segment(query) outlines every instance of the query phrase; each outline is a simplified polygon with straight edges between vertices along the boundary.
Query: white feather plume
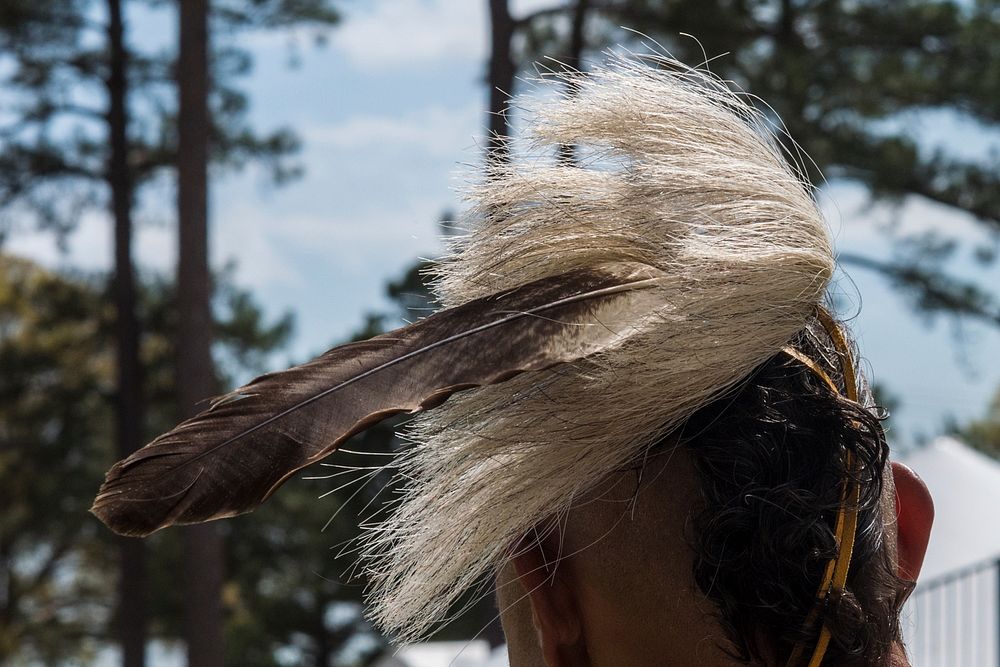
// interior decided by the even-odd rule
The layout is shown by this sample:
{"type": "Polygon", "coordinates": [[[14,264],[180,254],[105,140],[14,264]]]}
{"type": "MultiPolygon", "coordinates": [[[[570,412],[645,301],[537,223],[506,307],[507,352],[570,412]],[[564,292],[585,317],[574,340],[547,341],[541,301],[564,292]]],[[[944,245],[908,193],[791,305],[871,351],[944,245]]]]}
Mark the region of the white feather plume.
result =
{"type": "Polygon", "coordinates": [[[391,518],[365,537],[376,622],[404,640],[419,637],[441,618],[462,591],[498,566],[533,526],[559,515],[609,473],[628,464],[695,411],[741,380],[800,331],[822,298],[834,267],[830,238],[809,189],[788,164],[763,117],[712,75],[665,58],[610,57],[608,63],[583,76],[545,78],[538,86],[575,91],[520,99],[530,151],[471,190],[464,224],[471,230],[438,268],[438,285],[443,304],[450,306],[576,268],[616,262],[638,262],[664,272],[656,305],[642,321],[610,325],[637,329],[623,344],[587,361],[460,394],[418,421],[410,434],[416,443],[401,462],[407,488],[391,518]],[[583,158],[575,165],[556,163],[555,147],[574,144],[583,158]]]}

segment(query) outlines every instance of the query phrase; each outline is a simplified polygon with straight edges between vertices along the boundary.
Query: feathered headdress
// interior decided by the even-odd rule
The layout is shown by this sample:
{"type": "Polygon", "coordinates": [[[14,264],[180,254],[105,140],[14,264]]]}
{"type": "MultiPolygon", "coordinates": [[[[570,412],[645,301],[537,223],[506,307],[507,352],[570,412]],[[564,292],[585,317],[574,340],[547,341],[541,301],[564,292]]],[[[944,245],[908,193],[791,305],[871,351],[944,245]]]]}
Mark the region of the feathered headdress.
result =
{"type": "Polygon", "coordinates": [[[253,510],[296,471],[328,455],[350,436],[395,413],[434,410],[415,422],[412,447],[400,456],[406,491],[388,521],[369,533],[365,543],[376,621],[405,638],[418,636],[443,614],[461,591],[500,563],[533,526],[564,511],[611,472],[628,465],[697,410],[731,388],[786,345],[816,312],[834,268],[830,238],[808,188],[786,161],[764,118],[717,79],[663,58],[613,57],[607,65],[563,81],[573,93],[523,98],[530,156],[495,170],[470,193],[471,207],[464,221],[471,231],[436,268],[442,310],[417,323],[366,341],[340,346],[303,365],[257,379],[214,402],[209,408],[112,467],[92,510],[118,533],[144,535],[169,525],[205,521],[253,510]],[[578,147],[574,165],[554,159],[561,145],[578,147]]]}

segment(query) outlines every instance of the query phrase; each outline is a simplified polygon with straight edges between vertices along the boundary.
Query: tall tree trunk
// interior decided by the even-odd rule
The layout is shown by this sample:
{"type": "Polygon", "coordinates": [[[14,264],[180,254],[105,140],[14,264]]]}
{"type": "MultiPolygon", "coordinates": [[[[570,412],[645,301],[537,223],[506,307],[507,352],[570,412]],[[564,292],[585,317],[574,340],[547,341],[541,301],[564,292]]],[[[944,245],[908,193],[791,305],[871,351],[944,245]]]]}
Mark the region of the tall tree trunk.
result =
{"type": "Polygon", "coordinates": [[[576,69],[580,70],[582,66],[582,56],[586,45],[585,38],[586,20],[589,10],[590,0],[577,0],[572,17],[569,47],[566,64],[576,69]]]}
{"type": "MultiPolygon", "coordinates": [[[[586,45],[586,20],[589,10],[590,0],[577,0],[572,16],[568,50],[565,60],[567,66],[578,71],[583,71],[582,55],[586,45]]],[[[559,146],[558,157],[560,162],[570,165],[575,162],[575,149],[573,145],[563,144],[559,146]]],[[[566,89],[566,94],[571,96],[576,94],[576,87],[570,86],[566,89]]]]}
{"type": "MultiPolygon", "coordinates": [[[[210,300],[211,286],[208,258],[208,196],[207,173],[210,127],[208,104],[209,80],[208,0],[179,0],[179,51],[178,74],[179,105],[178,128],[178,213],[179,235],[178,268],[178,392],[181,417],[197,413],[199,402],[217,392],[214,367],[211,354],[212,324],[210,300]]],[[[224,578],[223,540],[216,525],[210,524],[184,528],[185,614],[188,664],[194,667],[214,667],[224,662],[224,641],[221,591],[224,578]]]]}
{"type": "Polygon", "coordinates": [[[488,157],[491,161],[502,162],[509,160],[506,139],[509,133],[504,115],[507,100],[513,92],[514,79],[516,70],[512,54],[512,41],[515,29],[515,23],[510,13],[508,0],[489,0],[491,28],[491,52],[488,77],[490,122],[489,123],[490,136],[488,144],[490,150],[488,157]]]}
{"type": "MultiPolygon", "coordinates": [[[[135,275],[132,260],[132,183],[128,167],[127,52],[124,42],[124,27],[121,0],[108,0],[108,20],[109,74],[106,82],[109,104],[107,118],[109,134],[110,152],[107,170],[107,180],[111,193],[111,204],[114,223],[114,271],[113,286],[116,311],[117,379],[116,394],[116,446],[119,459],[128,456],[142,444],[143,405],[142,398],[142,373],[139,355],[139,327],[136,311],[135,275]]],[[[145,663],[147,611],[147,584],[144,544],[136,538],[119,538],[120,564],[117,616],[117,631],[123,654],[123,666],[128,667],[142,667],[145,663]]]]}
{"type": "Polygon", "coordinates": [[[332,653],[332,648],[329,633],[326,626],[326,599],[322,596],[317,596],[316,605],[314,610],[315,614],[315,638],[316,642],[315,667],[329,667],[332,653]]]}
{"type": "MultiPolygon", "coordinates": [[[[508,0],[489,0],[491,37],[491,50],[487,83],[489,90],[489,128],[490,132],[486,164],[487,174],[511,160],[506,140],[510,134],[504,114],[507,101],[512,94],[516,69],[512,53],[512,45],[516,24],[510,12],[508,0]]],[[[492,595],[494,619],[483,629],[482,636],[494,648],[504,643],[505,639],[496,604],[496,596],[492,595]]]]}

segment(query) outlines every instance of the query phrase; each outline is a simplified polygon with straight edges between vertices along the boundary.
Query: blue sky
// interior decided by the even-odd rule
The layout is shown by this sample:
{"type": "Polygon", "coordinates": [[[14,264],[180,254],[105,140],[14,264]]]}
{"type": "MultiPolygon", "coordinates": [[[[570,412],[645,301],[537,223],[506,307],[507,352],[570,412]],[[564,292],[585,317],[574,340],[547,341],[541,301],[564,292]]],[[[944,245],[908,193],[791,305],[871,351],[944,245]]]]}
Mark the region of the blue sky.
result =
{"type": "MultiPolygon", "coordinates": [[[[212,194],[212,254],[217,267],[235,260],[237,282],[252,289],[269,313],[294,312],[298,329],[290,351],[274,360],[275,366],[321,351],[357,328],[365,312],[387,308],[383,286],[417,258],[439,254],[437,219],[461,206],[455,190],[480,158],[487,94],[483,79],[488,39],[484,0],[380,0],[345,4],[348,15],[324,48],[313,48],[309,34],[259,34],[244,38],[257,63],[245,86],[251,95],[252,117],[259,128],[292,127],[303,139],[304,178],[280,189],[269,186],[252,170],[215,179],[212,194]],[[301,60],[298,68],[289,69],[289,44],[295,44],[301,60]]],[[[958,329],[965,342],[956,343],[955,328],[943,320],[930,325],[910,312],[880,279],[857,269],[840,278],[838,287],[875,378],[899,396],[903,405],[894,418],[897,443],[937,433],[948,414],[962,420],[980,416],[1000,381],[1000,333],[968,322],[958,329]]],[[[820,199],[840,248],[887,257],[891,246],[876,227],[894,222],[906,231],[931,230],[946,223],[966,244],[993,243],[974,223],[939,206],[911,199],[895,210],[870,206],[861,188],[837,182],[824,190],[820,199]]],[[[54,266],[108,267],[111,255],[111,230],[105,217],[96,215],[87,219],[71,240],[69,255],[61,255],[49,237],[22,233],[8,247],[54,266]]],[[[170,271],[176,255],[170,207],[173,195],[168,188],[150,194],[145,201],[137,245],[138,262],[146,269],[170,271]]],[[[971,153],[983,150],[978,128],[953,117],[931,114],[903,121],[933,144],[949,143],[971,153]]],[[[136,37],[145,44],[173,40],[171,17],[132,16],[136,37]]],[[[963,252],[951,266],[987,284],[1000,285],[1000,267],[982,270],[963,252]]],[[[549,0],[513,0],[515,14],[553,3],[549,0]]]]}

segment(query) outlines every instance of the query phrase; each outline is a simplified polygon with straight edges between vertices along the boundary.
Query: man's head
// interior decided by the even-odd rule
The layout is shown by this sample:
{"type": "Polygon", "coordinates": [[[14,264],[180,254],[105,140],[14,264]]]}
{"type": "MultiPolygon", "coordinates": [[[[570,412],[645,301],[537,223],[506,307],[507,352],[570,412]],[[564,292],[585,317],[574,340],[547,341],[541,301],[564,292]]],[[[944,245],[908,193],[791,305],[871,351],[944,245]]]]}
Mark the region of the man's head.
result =
{"type": "MultiPolygon", "coordinates": [[[[925,488],[907,469],[887,463],[887,447],[869,396],[859,405],[835,393],[806,365],[785,353],[777,353],[736,388],[699,411],[629,468],[614,472],[562,519],[539,527],[538,537],[528,536],[501,570],[497,589],[513,667],[567,667],[613,665],[785,665],[797,644],[802,646],[807,661],[822,623],[831,629],[832,640],[823,665],[904,665],[898,614],[919,570],[934,512],[925,488]],[[858,532],[846,589],[820,604],[816,592],[828,562],[837,555],[835,525],[846,477],[844,451],[853,453],[861,489],[858,532]]],[[[812,327],[799,337],[794,346],[837,378],[837,354],[812,327]]]]}

